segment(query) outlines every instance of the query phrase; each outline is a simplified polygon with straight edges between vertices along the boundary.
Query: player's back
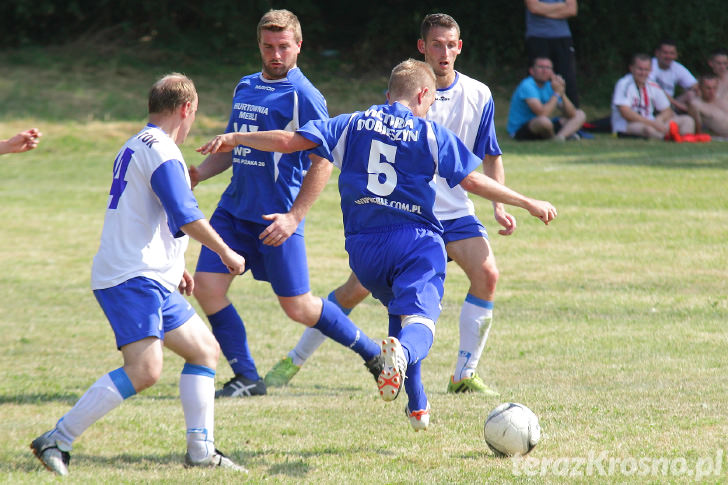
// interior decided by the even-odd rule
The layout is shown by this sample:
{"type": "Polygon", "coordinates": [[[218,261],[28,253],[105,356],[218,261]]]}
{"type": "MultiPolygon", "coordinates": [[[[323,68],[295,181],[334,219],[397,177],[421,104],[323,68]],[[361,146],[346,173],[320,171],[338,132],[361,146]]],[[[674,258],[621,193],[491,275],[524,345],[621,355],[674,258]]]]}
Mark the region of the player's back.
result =
{"type": "Polygon", "coordinates": [[[180,170],[189,181],[181,152],[175,143],[160,129],[150,124],[127,141],[118,154],[113,164],[113,176],[99,249],[94,259],[92,269],[92,289],[109,288],[136,276],[146,276],[158,281],[173,290],[179,282],[184,266],[183,255],[188,243],[188,236],[174,237],[167,224],[167,215],[159,199],[151,188],[151,179],[156,169],[166,162],[182,164],[180,170]]]}
{"type": "Polygon", "coordinates": [[[409,109],[397,102],[392,105],[375,105],[365,111],[339,116],[327,122],[313,122],[298,132],[320,144],[318,153],[340,166],[339,187],[345,230],[347,235],[407,224],[419,225],[441,232],[442,226],[433,213],[434,196],[433,177],[437,172],[456,185],[480,162],[452,133],[436,124],[413,115],[409,109]]]}

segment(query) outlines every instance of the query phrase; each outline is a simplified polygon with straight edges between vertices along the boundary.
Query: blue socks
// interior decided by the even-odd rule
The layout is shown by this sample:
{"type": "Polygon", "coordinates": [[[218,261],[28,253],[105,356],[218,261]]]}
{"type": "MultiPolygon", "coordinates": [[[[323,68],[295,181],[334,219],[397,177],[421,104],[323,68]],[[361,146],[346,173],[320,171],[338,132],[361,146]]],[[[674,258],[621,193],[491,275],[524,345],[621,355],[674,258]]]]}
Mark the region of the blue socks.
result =
{"type": "Polygon", "coordinates": [[[353,350],[361,356],[365,362],[369,361],[380,353],[380,346],[361,331],[342,311],[336,304],[322,298],[322,312],[318,322],[312,327],[318,330],[323,334],[335,341],[353,350]]]}
{"type": "Polygon", "coordinates": [[[211,326],[212,331],[219,344],[224,355],[228,361],[233,371],[236,375],[240,374],[247,379],[255,381],[260,379],[248,345],[246,331],[242,320],[232,304],[231,304],[214,314],[207,316],[211,326]]]}

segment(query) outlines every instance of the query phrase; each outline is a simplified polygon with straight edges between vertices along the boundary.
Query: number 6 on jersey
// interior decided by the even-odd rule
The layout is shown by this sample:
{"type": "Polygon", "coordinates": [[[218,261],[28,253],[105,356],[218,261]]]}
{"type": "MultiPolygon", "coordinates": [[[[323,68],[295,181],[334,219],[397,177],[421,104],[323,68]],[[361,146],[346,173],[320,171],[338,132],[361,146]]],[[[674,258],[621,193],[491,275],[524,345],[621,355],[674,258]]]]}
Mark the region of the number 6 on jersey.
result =
{"type": "Polygon", "coordinates": [[[397,175],[393,165],[395,162],[397,147],[393,145],[389,145],[377,140],[372,140],[370,148],[368,166],[367,170],[369,174],[368,179],[367,189],[378,196],[386,196],[391,194],[395,189],[397,182],[397,175]],[[380,175],[384,175],[384,180],[380,182],[380,175]],[[382,155],[386,161],[381,161],[382,155]]]}

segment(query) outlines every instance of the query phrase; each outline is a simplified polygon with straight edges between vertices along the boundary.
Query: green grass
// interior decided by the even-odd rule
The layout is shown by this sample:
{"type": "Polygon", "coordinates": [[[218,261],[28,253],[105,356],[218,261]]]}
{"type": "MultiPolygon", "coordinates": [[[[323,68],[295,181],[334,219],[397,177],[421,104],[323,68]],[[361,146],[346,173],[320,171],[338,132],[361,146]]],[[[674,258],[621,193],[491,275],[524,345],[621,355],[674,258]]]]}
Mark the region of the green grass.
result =
{"type": "MultiPolygon", "coordinates": [[[[517,208],[518,230],[510,237],[497,236],[489,202],[476,201],[478,213],[489,228],[501,271],[494,326],[480,369],[486,381],[501,391],[499,400],[444,394],[457,352],[459,308],[468,286],[463,272],[450,263],[438,334],[422,373],[432,406],[431,430],[414,434],[403,414],[404,399],[387,405],[378,399],[370,376],[353,353],[327,341],[286,389],[273,389],[267,397],[216,402],[216,441],[221,449],[250,468],[250,482],[295,483],[690,483],[694,477],[679,473],[682,459],[690,469],[728,449],[727,323],[728,317],[728,196],[725,191],[728,162],[728,144],[684,145],[613,139],[605,135],[591,141],[561,144],[511,142],[502,134],[506,100],[496,100],[508,184],[519,191],[552,201],[560,215],[548,228],[517,208]],[[546,436],[531,455],[537,475],[515,475],[513,462],[492,457],[481,436],[487,412],[504,400],[523,402],[539,416],[546,436]],[[604,454],[618,463],[613,474],[566,476],[546,460],[598,457],[604,454]],[[643,458],[672,460],[666,474],[630,474],[629,463],[643,458]]],[[[98,376],[122,364],[108,325],[89,288],[90,263],[98,244],[113,158],[120,145],[141,125],[148,86],[160,73],[142,58],[118,84],[110,67],[80,69],[61,83],[66,54],[62,50],[35,64],[15,60],[0,85],[0,100],[42,92],[44,97],[23,110],[16,105],[3,113],[0,134],[11,134],[33,123],[46,134],[34,152],[0,157],[0,196],[4,211],[0,258],[0,335],[0,480],[9,483],[49,483],[57,481],[30,454],[28,443],[54,424],[98,376]],[[69,101],[73,84],[93,92],[69,101]],[[108,111],[102,109],[104,95],[111,99],[108,111]]],[[[176,389],[182,360],[169,352],[161,381],[96,423],[77,441],[72,455],[70,483],[230,483],[240,478],[225,471],[184,470],[184,423],[176,389]]],[[[263,374],[293,345],[303,328],[285,318],[268,286],[245,276],[234,283],[230,295],[248,324],[251,349],[263,374]]],[[[324,296],[348,276],[335,176],[311,211],[307,223],[307,244],[313,293],[324,296]]],[[[201,88],[201,118],[183,150],[189,164],[201,161],[193,149],[223,127],[232,84],[245,70],[225,66],[206,72],[202,64],[188,68],[201,88]]],[[[316,72],[333,114],[379,101],[380,81],[343,80],[316,72]]],[[[387,332],[386,312],[375,300],[367,299],[351,317],[375,339],[387,332]]],[[[229,177],[225,173],[195,189],[203,211],[210,215],[229,177]]],[[[724,457],[720,474],[703,478],[706,483],[724,483],[728,478],[728,458],[724,457]]],[[[228,364],[220,362],[217,385],[231,377],[228,364]]],[[[199,245],[191,244],[187,268],[193,268],[199,245]]],[[[15,58],[4,52],[3,66],[15,58]]]]}

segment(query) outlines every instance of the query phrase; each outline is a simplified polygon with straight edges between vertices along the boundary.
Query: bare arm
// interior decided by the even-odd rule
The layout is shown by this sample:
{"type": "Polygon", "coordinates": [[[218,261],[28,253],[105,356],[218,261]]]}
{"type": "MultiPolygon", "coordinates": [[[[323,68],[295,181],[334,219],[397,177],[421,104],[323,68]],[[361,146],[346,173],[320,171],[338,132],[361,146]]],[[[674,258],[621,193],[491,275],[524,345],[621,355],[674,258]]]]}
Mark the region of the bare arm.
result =
{"type": "MultiPolygon", "coordinates": [[[[483,161],[483,172],[489,177],[495,180],[501,184],[505,184],[505,177],[504,168],[501,155],[488,155],[486,154],[483,161]]],[[[502,202],[493,202],[494,216],[496,220],[504,229],[499,230],[499,234],[504,235],[510,235],[516,230],[516,219],[506,211],[502,202]]]]}
{"type": "Polygon", "coordinates": [[[695,123],[695,133],[702,133],[702,125],[703,127],[701,112],[699,108],[699,103],[696,98],[688,104],[688,114],[694,119],[695,123]]]}
{"type": "Polygon", "coordinates": [[[244,133],[229,133],[218,135],[201,147],[196,150],[203,154],[223,152],[230,152],[238,145],[242,145],[263,151],[283,153],[290,153],[315,148],[317,144],[294,132],[279,130],[244,133]]]}
{"type": "Polygon", "coordinates": [[[578,12],[578,7],[577,0],[565,0],[564,2],[548,3],[542,2],[538,0],[524,0],[526,8],[533,14],[555,19],[563,19],[576,16],[578,12]]]}
{"type": "Polygon", "coordinates": [[[245,262],[244,258],[230,248],[210,225],[206,219],[199,219],[184,225],[180,228],[184,233],[208,247],[209,249],[218,254],[223,262],[227,267],[231,274],[241,274],[245,268],[245,262]]]}
{"type": "Polygon", "coordinates": [[[289,212],[282,214],[278,213],[263,215],[264,219],[274,221],[258,236],[265,245],[280,246],[294,232],[326,185],[333,169],[333,164],[321,157],[311,154],[311,166],[303,180],[300,190],[289,212]]]}
{"type": "Polygon", "coordinates": [[[190,165],[188,169],[190,176],[192,189],[199,183],[221,173],[228,169],[232,164],[232,152],[222,152],[208,155],[202,163],[197,167],[190,165]]]}
{"type": "Polygon", "coordinates": [[[618,108],[623,118],[629,122],[640,122],[652,127],[658,130],[663,132],[666,130],[666,126],[665,126],[657,120],[651,120],[641,115],[633,110],[629,107],[625,105],[618,105],[618,108]]]}
{"type": "Polygon", "coordinates": [[[25,152],[34,148],[38,145],[39,139],[42,135],[40,131],[36,128],[34,128],[21,132],[6,140],[0,140],[0,154],[25,152]]]}
{"type": "Polygon", "coordinates": [[[480,173],[473,171],[460,182],[461,187],[465,190],[495,202],[500,202],[525,209],[532,215],[538,218],[547,224],[557,216],[556,209],[548,202],[529,198],[507,187],[480,173]]]}
{"type": "Polygon", "coordinates": [[[528,106],[533,113],[537,116],[542,116],[549,117],[554,110],[557,105],[558,99],[555,93],[546,103],[542,103],[538,98],[526,98],[525,101],[528,106]]]}

